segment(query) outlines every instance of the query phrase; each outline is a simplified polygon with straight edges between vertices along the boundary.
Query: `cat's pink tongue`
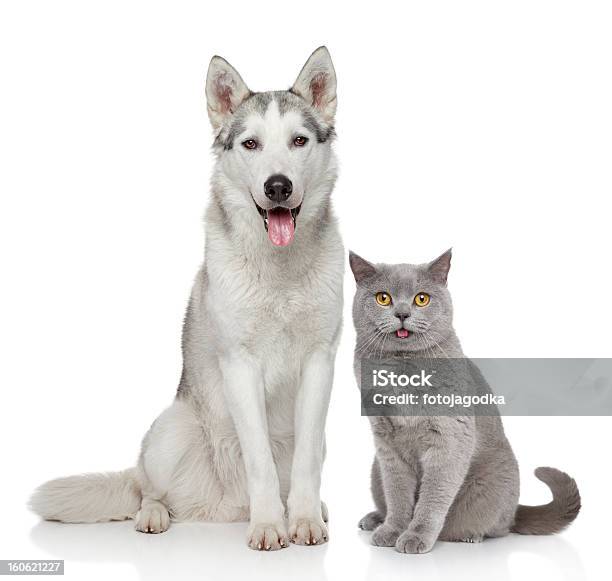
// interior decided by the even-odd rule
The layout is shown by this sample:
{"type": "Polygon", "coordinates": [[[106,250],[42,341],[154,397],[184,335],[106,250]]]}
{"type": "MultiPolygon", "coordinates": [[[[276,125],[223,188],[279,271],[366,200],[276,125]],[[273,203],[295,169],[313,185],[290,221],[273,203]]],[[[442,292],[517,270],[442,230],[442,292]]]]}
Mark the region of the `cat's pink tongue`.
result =
{"type": "Polygon", "coordinates": [[[295,229],[293,219],[291,214],[291,210],[284,208],[276,208],[267,212],[268,224],[268,235],[271,242],[277,246],[286,246],[293,241],[295,229]]]}
{"type": "Polygon", "coordinates": [[[396,331],[397,337],[402,338],[406,338],[409,336],[409,332],[407,329],[401,328],[403,329],[399,329],[396,331]]]}

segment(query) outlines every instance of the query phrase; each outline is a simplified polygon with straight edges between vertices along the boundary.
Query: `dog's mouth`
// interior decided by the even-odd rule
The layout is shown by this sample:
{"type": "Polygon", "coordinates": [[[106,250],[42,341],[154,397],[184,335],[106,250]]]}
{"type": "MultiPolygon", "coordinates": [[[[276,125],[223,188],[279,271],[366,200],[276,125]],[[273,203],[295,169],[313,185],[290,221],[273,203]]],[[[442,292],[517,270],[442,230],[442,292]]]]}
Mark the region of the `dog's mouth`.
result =
{"type": "Polygon", "coordinates": [[[301,208],[301,204],[294,208],[287,208],[279,206],[268,210],[262,208],[253,200],[258,211],[263,219],[264,225],[270,241],[277,246],[287,246],[293,241],[295,233],[296,224],[296,220],[301,208]]]}

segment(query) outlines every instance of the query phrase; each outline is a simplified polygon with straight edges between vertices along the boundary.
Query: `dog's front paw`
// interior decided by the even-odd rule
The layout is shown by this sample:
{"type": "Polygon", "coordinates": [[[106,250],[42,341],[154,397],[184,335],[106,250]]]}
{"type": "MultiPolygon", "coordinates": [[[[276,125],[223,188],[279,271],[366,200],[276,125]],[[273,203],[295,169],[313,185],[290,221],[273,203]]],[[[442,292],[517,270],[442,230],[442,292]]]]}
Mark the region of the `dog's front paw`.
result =
{"type": "Polygon", "coordinates": [[[384,519],[381,513],[377,511],[372,511],[364,516],[359,522],[358,526],[361,530],[368,531],[372,531],[378,527],[379,525],[383,523],[384,519]]]}
{"type": "Polygon", "coordinates": [[[387,547],[394,546],[401,533],[401,531],[390,525],[383,523],[374,530],[371,537],[371,544],[376,546],[387,547]]]}
{"type": "Polygon", "coordinates": [[[417,533],[407,530],[399,536],[395,545],[396,550],[401,553],[420,554],[430,552],[434,545],[437,538],[431,535],[417,533]]]}
{"type": "Polygon", "coordinates": [[[152,503],[144,506],[138,511],[135,520],[135,527],[137,531],[146,533],[155,534],[165,532],[170,527],[170,517],[168,511],[164,505],[160,503],[152,503]]]}
{"type": "Polygon", "coordinates": [[[289,531],[289,537],[292,543],[300,545],[316,545],[325,543],[328,539],[328,530],[322,518],[300,518],[295,520],[290,524],[289,531]]]}
{"type": "Polygon", "coordinates": [[[247,543],[250,548],[254,550],[267,551],[278,550],[289,546],[288,539],[285,527],[283,523],[252,523],[249,527],[247,538],[247,543]]]}

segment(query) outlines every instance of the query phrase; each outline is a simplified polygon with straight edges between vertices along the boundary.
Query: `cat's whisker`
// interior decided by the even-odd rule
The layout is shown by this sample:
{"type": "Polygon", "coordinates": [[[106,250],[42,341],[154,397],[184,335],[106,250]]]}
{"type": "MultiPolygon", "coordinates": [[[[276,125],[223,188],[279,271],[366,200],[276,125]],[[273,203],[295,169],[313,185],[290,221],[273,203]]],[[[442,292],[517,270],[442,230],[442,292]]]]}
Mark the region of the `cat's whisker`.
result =
{"type": "Polygon", "coordinates": [[[417,338],[420,346],[423,353],[423,358],[425,359],[429,358],[429,354],[427,349],[427,345],[424,339],[420,333],[414,334],[417,338]]]}
{"type": "Polygon", "coordinates": [[[359,352],[362,356],[366,356],[372,351],[372,347],[375,345],[379,338],[381,334],[377,333],[366,345],[363,345],[359,352]]]}
{"type": "Polygon", "coordinates": [[[382,342],[381,345],[379,358],[382,359],[384,348],[389,337],[389,333],[386,333],[382,342]]]}
{"type": "Polygon", "coordinates": [[[365,351],[378,337],[383,332],[376,328],[362,343],[355,351],[357,353],[365,351]]]}
{"type": "Polygon", "coordinates": [[[378,352],[378,356],[377,358],[380,359],[382,354],[382,353],[379,349],[383,344],[387,336],[386,334],[382,333],[374,348],[374,354],[376,358],[376,354],[377,350],[378,352]]]}
{"type": "Polygon", "coordinates": [[[427,343],[426,338],[426,336],[421,335],[423,343],[426,352],[427,358],[431,359],[435,359],[435,353],[431,346],[427,343]]]}
{"type": "MultiPolygon", "coordinates": [[[[434,344],[439,347],[439,346],[435,340],[428,331],[424,332],[425,337],[429,340],[434,344]]],[[[433,344],[428,347],[430,348],[433,355],[433,359],[437,358],[436,353],[433,347],[433,344]]]]}
{"type": "Polygon", "coordinates": [[[377,334],[376,332],[375,332],[370,335],[358,343],[356,347],[355,351],[358,352],[362,351],[377,334]]]}
{"type": "Polygon", "coordinates": [[[423,351],[423,358],[426,359],[428,358],[427,347],[427,346],[422,337],[420,334],[415,334],[421,348],[421,351],[423,351]]]}
{"type": "Polygon", "coordinates": [[[370,333],[363,338],[362,343],[362,344],[366,342],[370,339],[375,336],[379,333],[379,329],[378,328],[374,328],[370,333]]]}
{"type": "Polygon", "coordinates": [[[426,332],[429,337],[442,352],[447,359],[451,359],[450,358],[443,348],[441,346],[436,340],[433,336],[432,333],[433,333],[438,336],[441,340],[443,339],[442,335],[434,331],[428,331],[426,332]]]}
{"type": "Polygon", "coordinates": [[[369,354],[375,353],[376,347],[378,343],[384,335],[382,331],[377,330],[373,338],[365,345],[363,347],[361,351],[362,356],[366,356],[369,354]]]}

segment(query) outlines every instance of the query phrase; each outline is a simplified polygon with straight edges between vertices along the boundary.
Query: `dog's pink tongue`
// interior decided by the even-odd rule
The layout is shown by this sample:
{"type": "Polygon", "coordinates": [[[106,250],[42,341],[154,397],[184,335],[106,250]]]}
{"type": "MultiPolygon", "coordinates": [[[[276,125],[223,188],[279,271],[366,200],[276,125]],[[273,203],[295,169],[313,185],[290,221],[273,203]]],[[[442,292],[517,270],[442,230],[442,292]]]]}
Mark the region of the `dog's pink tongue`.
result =
{"type": "Polygon", "coordinates": [[[294,237],[294,223],[290,210],[285,208],[277,208],[268,211],[268,235],[270,240],[274,245],[281,246],[285,246],[291,243],[294,237]]]}
{"type": "Polygon", "coordinates": [[[406,329],[403,328],[396,331],[397,335],[400,338],[407,338],[409,335],[409,331],[406,329]]]}

